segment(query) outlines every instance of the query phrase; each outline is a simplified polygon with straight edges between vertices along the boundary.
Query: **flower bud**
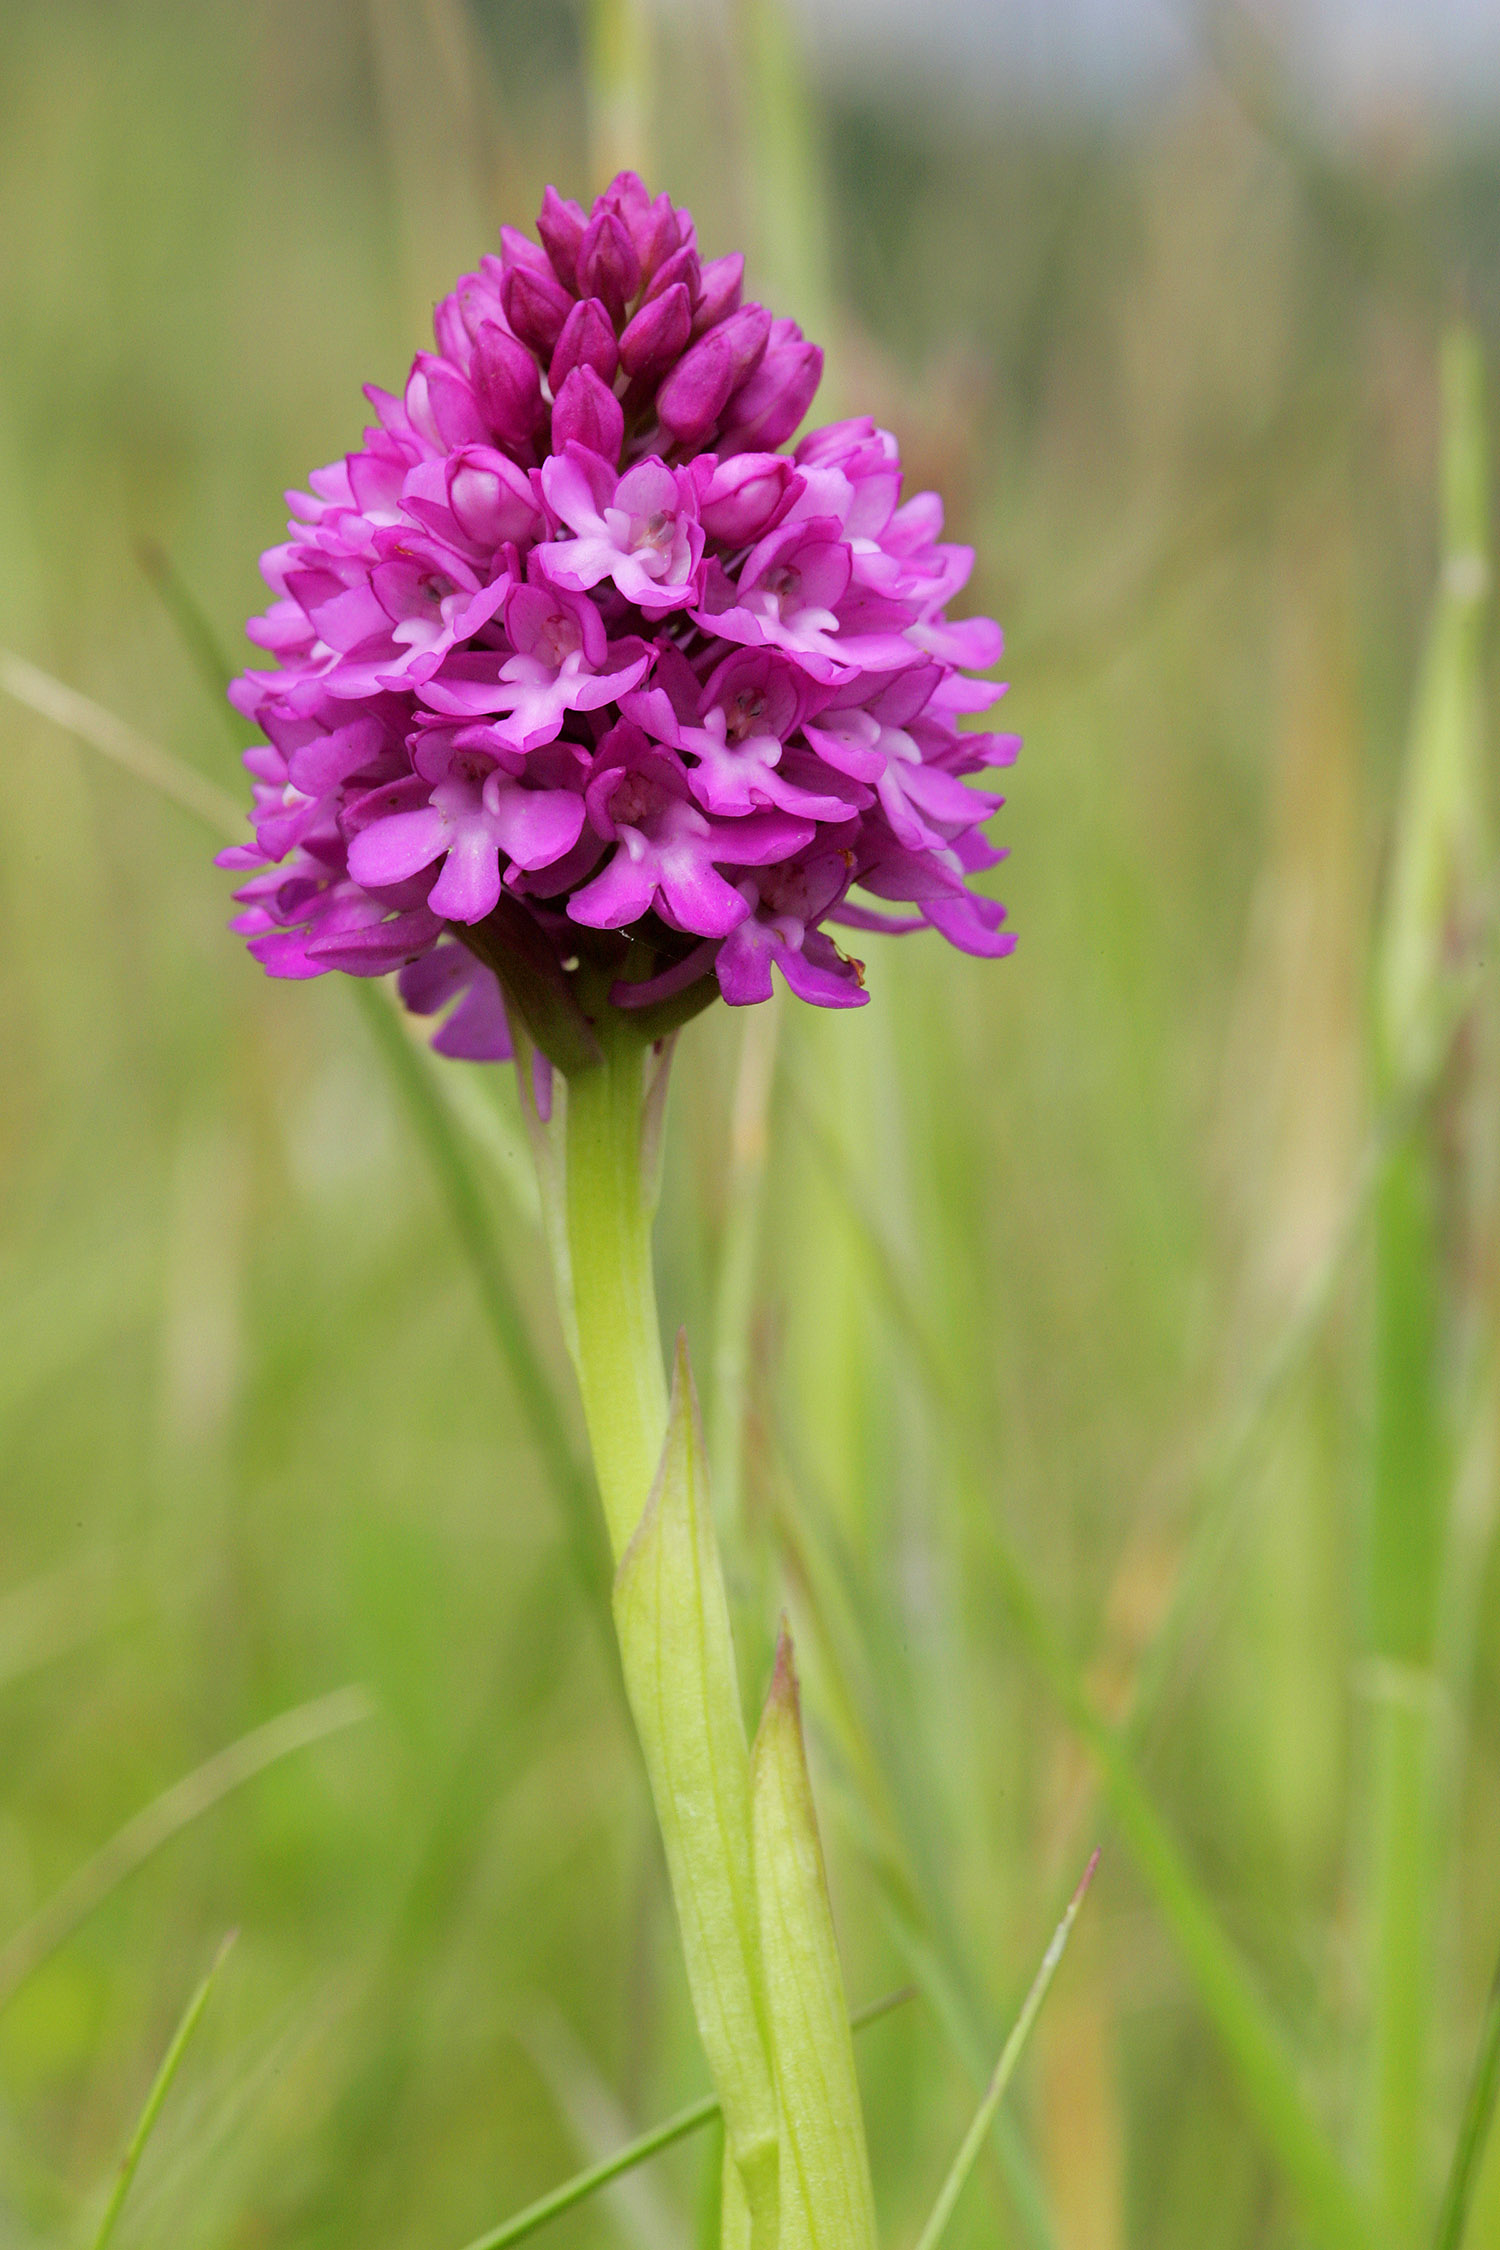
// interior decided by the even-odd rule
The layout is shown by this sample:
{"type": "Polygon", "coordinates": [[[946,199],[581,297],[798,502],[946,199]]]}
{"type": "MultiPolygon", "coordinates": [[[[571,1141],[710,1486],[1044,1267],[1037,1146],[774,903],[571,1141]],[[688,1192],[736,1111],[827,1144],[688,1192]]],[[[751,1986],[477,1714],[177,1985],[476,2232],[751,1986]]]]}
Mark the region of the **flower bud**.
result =
{"type": "Polygon", "coordinates": [[[620,351],[610,316],[601,300],[592,296],[574,304],[565,321],[550,363],[548,379],[555,398],[575,367],[589,365],[606,385],[612,384],[620,359],[620,351]]]}
{"type": "Polygon", "coordinates": [[[701,295],[701,269],[696,249],[689,244],[685,244],[664,261],[651,276],[643,292],[643,300],[647,302],[666,293],[670,288],[680,283],[687,287],[691,306],[696,309],[701,295]]]}
{"type": "Polygon", "coordinates": [[[502,286],[502,306],[514,335],[540,355],[551,355],[575,299],[557,280],[544,260],[540,271],[518,263],[507,268],[502,286]]]}
{"type": "Polygon", "coordinates": [[[528,442],[541,427],[546,413],[536,361],[524,345],[493,322],[482,324],[472,350],[471,378],[479,411],[492,434],[503,444],[520,446],[528,442]]]}
{"type": "Polygon", "coordinates": [[[423,394],[429,419],[445,449],[482,440],[486,434],[473,392],[458,371],[440,356],[418,353],[408,385],[405,402],[415,424],[421,426],[423,394]]]}
{"type": "Polygon", "coordinates": [[[723,449],[776,447],[789,437],[802,420],[820,383],[823,364],[822,350],[804,339],[795,321],[776,321],[764,357],[733,400],[729,427],[724,431],[723,449]]]}
{"type": "Polygon", "coordinates": [[[501,264],[504,272],[517,268],[543,276],[549,275],[550,264],[546,253],[523,232],[504,224],[501,229],[501,264]]]}
{"type": "Polygon", "coordinates": [[[602,211],[590,222],[580,245],[577,261],[578,286],[581,292],[602,299],[615,323],[623,322],[626,305],[634,298],[640,286],[641,260],[623,220],[612,210],[602,211]]]}
{"type": "Polygon", "coordinates": [[[550,185],[546,190],[536,225],[552,268],[559,282],[570,291],[576,286],[578,253],[588,222],[578,203],[559,196],[555,188],[550,185]]]}
{"type": "Polygon", "coordinates": [[[494,551],[504,544],[535,536],[541,526],[541,514],[527,475],[504,455],[486,446],[461,448],[448,463],[445,479],[451,513],[466,537],[494,551]]]}
{"type": "Polygon", "coordinates": [[[695,321],[696,330],[701,335],[739,307],[742,288],[744,263],[742,254],[735,253],[703,265],[700,270],[701,295],[695,321]]]}
{"type": "Polygon", "coordinates": [[[667,195],[662,193],[638,217],[622,211],[639,256],[643,280],[650,281],[663,264],[686,248],[691,252],[693,236],[692,222],[685,214],[678,214],[667,195]]]}
{"type": "Polygon", "coordinates": [[[552,445],[554,453],[562,453],[572,439],[612,464],[617,464],[624,435],[624,414],[620,403],[591,367],[583,365],[570,372],[556,399],[552,415],[552,445]]]}
{"type": "Polygon", "coordinates": [[[470,364],[471,340],[456,291],[439,300],[434,307],[433,323],[435,340],[440,354],[463,369],[470,364]]]}
{"type": "Polygon", "coordinates": [[[688,288],[680,281],[644,303],[624,331],[619,344],[619,358],[630,377],[648,379],[660,376],[676,361],[689,342],[692,324],[692,311],[688,288]]]}
{"type": "MultiPolygon", "coordinates": [[[[596,208],[613,212],[625,229],[638,261],[641,275],[647,276],[686,239],[677,214],[665,194],[653,201],[637,173],[622,170],[606,188],[596,208]]],[[[688,220],[687,236],[691,236],[691,224],[688,220]]]]}
{"type": "Polygon", "coordinates": [[[753,304],[736,311],[693,345],[664,384],[656,402],[661,423],[680,444],[697,446],[717,423],[725,405],[763,357],[772,321],[763,307],[753,304]]]}
{"type": "Polygon", "coordinates": [[[786,511],[804,482],[786,456],[770,453],[743,453],[714,465],[699,492],[699,515],[706,534],[732,548],[748,545],[768,532],[786,511]]]}

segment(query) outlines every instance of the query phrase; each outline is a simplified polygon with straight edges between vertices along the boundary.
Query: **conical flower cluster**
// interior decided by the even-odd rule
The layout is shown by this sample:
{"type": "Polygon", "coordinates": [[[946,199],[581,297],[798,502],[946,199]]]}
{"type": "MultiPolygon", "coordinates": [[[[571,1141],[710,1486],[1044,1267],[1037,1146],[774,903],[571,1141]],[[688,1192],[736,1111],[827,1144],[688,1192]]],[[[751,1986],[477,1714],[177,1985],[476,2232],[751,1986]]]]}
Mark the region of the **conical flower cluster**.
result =
{"type": "Polygon", "coordinates": [[[1013,758],[1015,738],[958,728],[1002,691],[965,675],[995,663],[1002,636],[989,619],[947,619],[972,567],[972,550],[943,542],[937,496],[902,499],[896,443],[866,419],[819,428],[786,453],[821,377],[821,354],[792,323],[741,299],[741,259],[699,260],[691,217],[625,173],[586,212],[548,189],[534,242],[515,231],[435,309],[436,352],[418,354],[401,398],[368,389],[377,420],[357,450],[294,494],[289,540],[262,559],[275,599],[249,635],[275,662],[236,681],[231,699],[267,738],[251,752],[254,842],[222,857],[249,874],[236,926],[273,976],[398,973],[410,1009],[447,1015],[434,1044],[475,1060],[508,1054],[507,1005],[565,1068],[580,983],[664,1027],[719,994],[735,1005],[770,996],[773,966],[805,1001],[843,1007],[863,1001],[861,965],[840,951],[829,931],[934,928],[973,954],[1008,952],[1000,907],[968,885],[1000,856],[979,832],[1000,801],[963,778],[1013,758]]]}

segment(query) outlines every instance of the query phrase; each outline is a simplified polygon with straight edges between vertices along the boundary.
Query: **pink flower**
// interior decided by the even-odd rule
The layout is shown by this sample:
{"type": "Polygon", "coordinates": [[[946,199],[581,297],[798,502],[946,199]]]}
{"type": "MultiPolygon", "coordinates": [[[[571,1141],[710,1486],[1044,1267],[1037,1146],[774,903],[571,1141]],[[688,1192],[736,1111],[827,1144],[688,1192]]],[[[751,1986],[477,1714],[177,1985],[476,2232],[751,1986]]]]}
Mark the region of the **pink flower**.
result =
{"type": "Polygon", "coordinates": [[[514,654],[482,652],[455,657],[419,690],[423,703],[445,716],[466,717],[499,712],[509,714],[502,738],[517,750],[528,751],[556,739],[568,714],[599,709],[636,685],[650,665],[650,653],[637,640],[610,645],[599,610],[584,597],[549,587],[525,585],[510,587],[505,601],[505,626],[514,654]],[[622,659],[614,670],[603,669],[617,657],[622,659]]]}
{"type": "Polygon", "coordinates": [[[705,937],[723,937],[749,910],[739,892],[717,872],[714,861],[740,866],[772,861],[800,848],[812,835],[812,825],[766,814],[720,827],[708,819],[692,801],[681,764],[657,747],[630,721],[622,721],[602,743],[587,794],[589,820],[597,832],[617,845],[604,869],[568,902],[571,919],[600,928],[624,928],[655,907],[673,927],[705,937]]]}
{"type": "Polygon", "coordinates": [[[474,1060],[503,1056],[520,1022],[543,1054],[553,1034],[576,1060],[591,1050],[563,1022],[580,962],[622,1008],[677,1010],[718,989],[735,1006],[766,998],[776,975],[817,1006],[860,1005],[863,975],[830,932],[933,929],[972,954],[1008,952],[1002,909],[977,886],[998,858],[981,831],[1001,801],[971,778],[1015,757],[1014,736],[966,731],[1001,691],[981,678],[1002,645],[991,620],[950,616],[973,567],[972,551],[944,541],[936,495],[903,498],[896,441],[863,417],[794,437],[818,384],[822,356],[795,325],[744,299],[741,259],[700,260],[692,218],[623,173],[587,211],[547,190],[535,242],[512,229],[434,311],[435,351],[418,353],[400,396],[369,388],[374,420],[357,447],[292,494],[288,539],[261,560],[272,601],[248,634],[271,661],[234,682],[232,702],[266,737],[248,752],[252,838],[221,857],[240,879],[238,929],[272,975],[397,974],[408,1007],[441,1018],[436,1045],[474,1060]]]}
{"type": "Polygon", "coordinates": [[[678,751],[688,762],[687,780],[694,797],[710,814],[738,818],[769,807],[816,820],[839,821],[855,810],[855,803],[835,787],[818,791],[799,787],[779,770],[788,738],[797,730],[806,701],[806,687],[792,667],[769,651],[745,649],[728,656],[701,688],[689,665],[664,658],[657,667],[658,685],[622,698],[622,707],[653,739],[678,751]]]}
{"type": "Polygon", "coordinates": [[[447,920],[473,924],[492,912],[501,894],[501,855],[520,870],[534,871],[561,859],[577,841],[585,817],[582,790],[539,786],[516,777],[497,761],[498,746],[484,740],[496,730],[473,728],[429,730],[416,754],[416,774],[349,803],[345,811],[349,872],[356,882],[375,890],[402,883],[441,860],[441,871],[427,898],[428,909],[447,920]]]}
{"type": "Polygon", "coordinates": [[[551,542],[538,550],[539,567],[551,585],[581,593],[610,578],[618,592],[652,618],[689,604],[697,597],[696,571],[705,546],[692,479],[685,471],[671,471],[658,459],[647,459],[618,477],[608,463],[571,441],[561,457],[553,456],[541,470],[542,488],[552,514],[578,536],[551,542]]]}

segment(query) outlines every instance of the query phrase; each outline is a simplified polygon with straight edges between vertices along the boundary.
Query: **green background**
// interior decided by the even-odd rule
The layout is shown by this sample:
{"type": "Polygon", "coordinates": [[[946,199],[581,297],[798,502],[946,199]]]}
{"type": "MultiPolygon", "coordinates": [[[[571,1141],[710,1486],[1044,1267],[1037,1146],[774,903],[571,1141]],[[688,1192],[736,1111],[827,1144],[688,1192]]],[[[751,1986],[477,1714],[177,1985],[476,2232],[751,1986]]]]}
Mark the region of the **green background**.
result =
{"type": "MultiPolygon", "coordinates": [[[[756,1217],[730,1148],[744,1019],[719,1009],[681,1040],[659,1244],[664,1322],[687,1325],[713,1430],[721,1351],[748,1365],[741,1501],[727,1526],[743,1661],[759,1694],[780,1604],[796,1627],[847,1977],[856,2002],[923,1972],[924,1994],[859,2045],[884,2240],[914,2236],[1065,1896],[1096,1840],[1105,1861],[1014,2100],[1047,2228],[985,2159],[948,2240],[1164,2250],[1315,2242],[1181,1954],[1007,1605],[997,1538],[1021,1558],[1068,1659],[1105,1715],[1123,1714],[1198,1533],[1212,1531],[1140,1750],[1148,1786],[1357,2179],[1372,2176],[1367,1869],[1375,1803],[1364,1501],[1381,1414],[1410,1404],[1372,1340],[1380,1258],[1358,1199],[1381,1109],[1370,972],[1439,551],[1439,346],[1459,310],[1479,334],[1492,425],[1500,334],[1500,135],[1410,114],[1325,132],[1234,17],[1205,17],[1197,61],[1160,102],[1108,116],[799,83],[765,9],[658,7],[638,135],[712,254],[748,242],[752,284],[829,343],[829,412],[873,411],[978,554],[974,606],[1001,615],[1023,754],[997,827],[1018,953],[1002,965],[872,938],[866,1011],[781,1010],[753,1290],[743,1326],[721,1317],[724,1249],[756,1217]],[[1262,1377],[1333,1256],[1319,1313],[1267,1408],[1262,1377]]],[[[269,983],[231,936],[208,831],[44,719],[0,699],[0,1944],[143,1805],[265,1720],[355,1682],[377,1712],[244,1783],[113,1888],[0,2011],[0,2244],[85,2243],[163,2047],[226,1928],[240,1930],[121,2222],[120,2242],[449,2250],[704,2088],[642,1776],[559,1507],[408,1108],[346,986],[269,983]]],[[[583,193],[617,123],[578,14],[516,0],[7,0],[0,35],[0,639],[232,791],[242,728],[216,704],[140,557],[155,542],[232,653],[292,484],[358,441],[362,380],[398,387],[435,297],[554,181],[583,193]]],[[[1426,1255],[1447,1536],[1434,1697],[1429,2038],[1416,2137],[1427,2240],[1500,1938],[1500,1589],[1495,1574],[1497,1025],[1483,969],[1421,1135],[1436,1198],[1426,1255]]],[[[437,1065],[548,1368],[578,1429],[507,1084],[437,1065]]],[[[700,2142],[557,2226],[557,2243],[692,2244],[706,2169],[700,2142]]],[[[1500,2245],[1500,2162],[1490,2164],[1468,2240],[1500,2245]]],[[[1462,814],[1487,895],[1487,777],[1462,814]]]]}

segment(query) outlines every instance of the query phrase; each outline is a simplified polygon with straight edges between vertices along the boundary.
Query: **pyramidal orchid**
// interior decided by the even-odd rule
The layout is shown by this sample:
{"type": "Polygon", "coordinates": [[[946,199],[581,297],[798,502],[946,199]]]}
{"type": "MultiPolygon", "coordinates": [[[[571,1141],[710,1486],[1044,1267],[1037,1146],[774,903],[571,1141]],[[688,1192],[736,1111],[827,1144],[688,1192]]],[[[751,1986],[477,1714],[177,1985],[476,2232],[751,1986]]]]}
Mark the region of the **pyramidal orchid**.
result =
{"type": "Polygon", "coordinates": [[[514,230],[435,308],[435,351],[418,353],[400,398],[374,388],[362,445],[293,494],[288,541],[262,558],[274,599],[249,633],[270,661],[236,680],[231,699],[266,739],[249,753],[252,839],[221,856],[241,878],[236,927],[272,976],[388,976],[450,1057],[519,1061],[557,1284],[617,1569],[614,1603],[624,1674],[663,1833],[691,1990],[724,2115],[723,2241],[737,2250],[873,2250],[874,2218],[847,2020],[804,1754],[793,1654],[784,1640],[753,1752],[747,1743],[686,1348],[668,1393],[654,1292],[651,1235],[666,1070],[677,1028],[711,1001],[765,1002],[778,976],[804,1002],[845,1009],[868,997],[847,933],[933,931],[975,956],[1009,952],[1002,908],[972,883],[1001,857],[982,832],[1001,800],[972,778],[1015,757],[1016,738],[962,725],[995,705],[1000,629],[986,618],[952,618],[973,554],[944,540],[937,496],[904,497],[896,443],[866,418],[820,428],[793,444],[821,378],[821,354],[792,323],[743,298],[740,258],[701,259],[690,216],[623,173],[587,211],[548,189],[534,241],[514,230]]]}
{"type": "Polygon", "coordinates": [[[245,877],[237,926],[272,975],[402,973],[402,993],[421,1010],[458,1002],[436,1043],[473,1059],[504,1058],[528,999],[506,966],[520,952],[552,963],[552,1004],[527,1027],[550,1060],[580,974],[616,1007],[684,1017],[720,994],[735,1006],[766,997],[771,961],[804,1000],[842,1008],[864,1002],[862,965],[840,946],[843,932],[933,928],[972,954],[1008,952],[1001,908],[970,885],[999,855],[980,832],[1000,800],[967,778],[1014,757],[1014,737],[958,728],[1002,691],[967,675],[999,656],[1000,630],[987,619],[951,620],[973,553],[941,540],[942,506],[931,493],[904,500],[895,441],[864,418],[819,429],[785,452],[818,386],[822,356],[795,325],[742,300],[740,260],[701,261],[690,216],[622,174],[588,213],[548,191],[536,243],[514,230],[435,310],[436,352],[418,354],[401,397],[369,389],[376,417],[359,450],[311,476],[284,543],[262,559],[274,602],[249,630],[274,663],[242,674],[231,696],[267,739],[251,756],[254,839],[222,856],[245,877]]]}

